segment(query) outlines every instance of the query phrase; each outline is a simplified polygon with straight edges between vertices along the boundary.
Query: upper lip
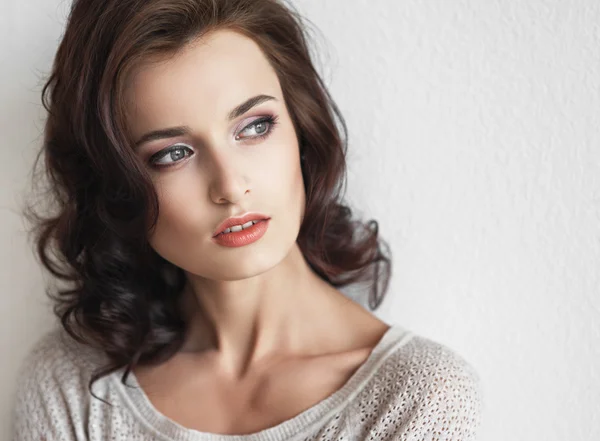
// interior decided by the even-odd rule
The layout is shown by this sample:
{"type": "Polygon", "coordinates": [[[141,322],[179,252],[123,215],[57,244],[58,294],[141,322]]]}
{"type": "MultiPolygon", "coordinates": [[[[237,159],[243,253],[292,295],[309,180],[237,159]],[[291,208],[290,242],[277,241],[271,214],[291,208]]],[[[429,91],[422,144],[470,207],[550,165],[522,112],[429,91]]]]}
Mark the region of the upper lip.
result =
{"type": "Polygon", "coordinates": [[[221,233],[226,229],[238,225],[242,225],[250,221],[261,220],[266,220],[270,218],[265,215],[258,213],[247,213],[243,215],[235,217],[231,217],[222,222],[216,229],[213,234],[213,238],[214,237],[221,233]]]}

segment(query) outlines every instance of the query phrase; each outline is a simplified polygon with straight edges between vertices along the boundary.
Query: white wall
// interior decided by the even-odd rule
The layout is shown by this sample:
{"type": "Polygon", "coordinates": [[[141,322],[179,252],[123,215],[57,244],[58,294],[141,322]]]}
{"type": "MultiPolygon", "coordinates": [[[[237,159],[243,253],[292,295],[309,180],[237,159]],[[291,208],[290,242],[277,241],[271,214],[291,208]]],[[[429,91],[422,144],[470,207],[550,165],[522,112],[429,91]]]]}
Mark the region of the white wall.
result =
{"type": "MultiPolygon", "coordinates": [[[[376,218],[394,253],[394,274],[389,295],[377,315],[455,348],[478,370],[484,382],[485,406],[483,440],[593,441],[600,438],[600,151],[600,4],[596,0],[295,0],[296,5],[322,30],[318,37],[325,78],[351,129],[348,196],[363,215],[376,218]]],[[[68,5],[62,0],[2,0],[0,15],[0,127],[3,141],[0,180],[0,287],[0,341],[2,345],[0,424],[6,428],[16,367],[32,343],[52,323],[44,302],[42,276],[25,242],[16,208],[38,143],[43,114],[39,102],[39,75],[48,70],[68,5]]]]}
{"type": "Polygon", "coordinates": [[[39,147],[44,114],[40,99],[43,75],[48,72],[69,4],[58,0],[0,0],[0,348],[0,439],[8,440],[9,421],[15,377],[20,363],[32,344],[51,324],[51,317],[45,296],[41,270],[35,260],[30,246],[24,233],[24,226],[19,213],[22,193],[29,187],[31,165],[39,147]]]}

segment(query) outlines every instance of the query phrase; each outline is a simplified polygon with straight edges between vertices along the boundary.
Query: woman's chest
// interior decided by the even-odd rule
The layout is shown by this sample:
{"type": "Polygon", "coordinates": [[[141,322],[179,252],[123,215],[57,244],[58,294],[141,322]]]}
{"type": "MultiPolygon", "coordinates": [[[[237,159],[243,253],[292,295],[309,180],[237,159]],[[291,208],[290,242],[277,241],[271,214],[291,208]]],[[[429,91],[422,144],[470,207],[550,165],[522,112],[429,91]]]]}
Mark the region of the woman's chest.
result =
{"type": "Polygon", "coordinates": [[[323,400],[341,388],[367,358],[369,351],[363,350],[350,353],[312,360],[281,364],[259,374],[249,375],[245,381],[235,384],[221,379],[218,374],[206,369],[199,373],[173,366],[170,370],[147,371],[136,375],[149,400],[155,408],[166,417],[187,428],[205,432],[224,434],[246,434],[260,431],[272,427],[292,418],[323,400]]]}

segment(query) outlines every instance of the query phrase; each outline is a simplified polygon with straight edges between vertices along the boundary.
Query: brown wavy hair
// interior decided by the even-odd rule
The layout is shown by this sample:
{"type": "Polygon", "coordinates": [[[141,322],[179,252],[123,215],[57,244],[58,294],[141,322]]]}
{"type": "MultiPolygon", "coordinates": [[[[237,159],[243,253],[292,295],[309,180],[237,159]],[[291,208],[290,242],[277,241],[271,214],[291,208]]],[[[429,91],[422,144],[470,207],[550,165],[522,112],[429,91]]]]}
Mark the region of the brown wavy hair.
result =
{"type": "Polygon", "coordinates": [[[125,123],[124,91],[131,73],[142,61],[172,56],[197,38],[219,29],[231,29],[256,41],[278,76],[303,157],[302,168],[306,193],[306,210],[297,241],[310,267],[331,286],[342,287],[360,282],[369,284],[369,308],[376,309],[383,299],[391,275],[389,249],[378,236],[378,223],[355,220],[349,207],[341,203],[346,182],[347,125],[311,61],[308,43],[309,23],[290,5],[277,0],[74,0],[50,75],[42,90],[42,102],[48,113],[42,147],[34,164],[34,175],[40,156],[44,155],[44,210],[37,203],[26,206],[25,215],[30,222],[37,256],[45,268],[68,287],[46,291],[65,330],[77,341],[102,350],[110,362],[92,376],[89,387],[102,376],[126,366],[122,383],[137,364],[157,364],[173,356],[183,344],[185,324],[176,306],[186,279],[183,270],[158,255],[148,244],[147,234],[157,221],[159,207],[152,181],[143,163],[134,152],[125,123]]]}

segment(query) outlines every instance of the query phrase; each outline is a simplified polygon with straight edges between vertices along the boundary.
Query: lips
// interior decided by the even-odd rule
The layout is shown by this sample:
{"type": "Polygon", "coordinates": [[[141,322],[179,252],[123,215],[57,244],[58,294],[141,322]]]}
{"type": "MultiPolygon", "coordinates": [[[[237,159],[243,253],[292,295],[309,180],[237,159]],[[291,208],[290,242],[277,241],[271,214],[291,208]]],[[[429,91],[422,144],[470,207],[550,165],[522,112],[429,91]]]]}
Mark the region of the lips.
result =
{"type": "Polygon", "coordinates": [[[216,229],[214,233],[213,232],[213,237],[216,237],[226,229],[238,225],[242,225],[248,222],[253,221],[258,221],[271,219],[268,216],[257,213],[248,213],[244,215],[237,217],[231,217],[222,222],[216,229]]]}

